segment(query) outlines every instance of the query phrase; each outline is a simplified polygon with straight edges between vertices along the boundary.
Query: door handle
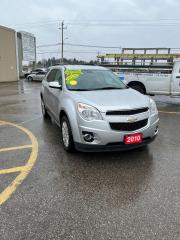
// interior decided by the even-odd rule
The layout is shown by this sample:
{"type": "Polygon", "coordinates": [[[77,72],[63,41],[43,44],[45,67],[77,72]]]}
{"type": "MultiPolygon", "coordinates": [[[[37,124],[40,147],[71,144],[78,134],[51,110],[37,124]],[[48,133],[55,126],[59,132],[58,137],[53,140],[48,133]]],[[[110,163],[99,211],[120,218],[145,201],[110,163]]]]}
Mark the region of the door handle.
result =
{"type": "Polygon", "coordinates": [[[176,76],[176,78],[180,78],[180,76],[176,76]]]}

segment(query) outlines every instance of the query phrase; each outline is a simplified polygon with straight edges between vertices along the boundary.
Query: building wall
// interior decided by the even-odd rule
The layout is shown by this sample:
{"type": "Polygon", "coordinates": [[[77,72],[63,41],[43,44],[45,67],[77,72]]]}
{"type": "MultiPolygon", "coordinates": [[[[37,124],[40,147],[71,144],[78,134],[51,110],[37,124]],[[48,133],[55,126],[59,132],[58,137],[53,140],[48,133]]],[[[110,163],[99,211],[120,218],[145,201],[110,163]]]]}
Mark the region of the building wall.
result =
{"type": "Polygon", "coordinates": [[[18,79],[18,70],[17,66],[18,64],[17,60],[16,47],[16,34],[14,30],[0,26],[0,82],[6,82],[17,81],[18,79]]]}

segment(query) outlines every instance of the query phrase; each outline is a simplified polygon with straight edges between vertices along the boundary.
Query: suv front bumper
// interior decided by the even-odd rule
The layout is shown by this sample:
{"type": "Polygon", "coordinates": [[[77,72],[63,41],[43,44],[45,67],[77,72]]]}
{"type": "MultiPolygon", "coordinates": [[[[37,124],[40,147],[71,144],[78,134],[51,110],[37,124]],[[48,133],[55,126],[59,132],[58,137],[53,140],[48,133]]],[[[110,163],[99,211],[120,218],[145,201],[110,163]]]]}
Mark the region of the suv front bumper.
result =
{"type": "Polygon", "coordinates": [[[122,142],[116,143],[110,143],[106,145],[94,145],[79,143],[75,142],[75,147],[78,151],[87,152],[101,152],[118,151],[124,151],[139,148],[147,145],[154,141],[157,135],[157,133],[154,137],[150,138],[144,138],[142,142],[139,144],[126,145],[126,144],[122,142]]]}
{"type": "Polygon", "coordinates": [[[130,132],[114,131],[110,129],[103,130],[101,129],[94,128],[90,128],[86,126],[79,126],[79,130],[81,137],[81,142],[79,142],[75,141],[75,148],[80,151],[88,152],[95,151],[93,152],[108,151],[120,151],[138,148],[146,145],[152,142],[156,137],[158,133],[158,127],[159,119],[157,118],[154,123],[150,123],[145,127],[136,131],[130,132]],[[143,135],[143,140],[141,143],[137,144],[127,145],[124,143],[124,139],[126,135],[134,134],[135,133],[142,133],[143,135]],[[83,132],[89,132],[94,134],[95,138],[95,139],[92,143],[86,142],[83,138],[83,132]]]}

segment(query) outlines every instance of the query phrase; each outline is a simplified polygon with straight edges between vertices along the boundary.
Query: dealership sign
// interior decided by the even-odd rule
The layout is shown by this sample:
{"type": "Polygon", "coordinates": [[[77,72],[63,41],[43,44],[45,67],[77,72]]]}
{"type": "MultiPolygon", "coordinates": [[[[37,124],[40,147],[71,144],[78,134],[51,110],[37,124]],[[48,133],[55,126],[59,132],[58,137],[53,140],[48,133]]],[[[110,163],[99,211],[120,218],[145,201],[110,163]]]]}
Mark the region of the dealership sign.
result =
{"type": "Polygon", "coordinates": [[[21,33],[22,43],[22,48],[23,60],[26,61],[35,61],[36,59],[36,39],[34,35],[30,33],[26,32],[19,32],[21,33]]]}

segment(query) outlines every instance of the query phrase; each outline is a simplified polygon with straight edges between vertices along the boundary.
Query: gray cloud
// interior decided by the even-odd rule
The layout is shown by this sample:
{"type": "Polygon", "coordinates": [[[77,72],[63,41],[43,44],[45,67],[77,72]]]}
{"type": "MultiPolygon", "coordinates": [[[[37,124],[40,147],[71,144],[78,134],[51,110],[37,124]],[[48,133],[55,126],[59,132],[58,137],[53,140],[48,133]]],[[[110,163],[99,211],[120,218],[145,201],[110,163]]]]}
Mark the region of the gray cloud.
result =
{"type": "MultiPolygon", "coordinates": [[[[36,35],[38,44],[43,44],[60,42],[60,30],[58,30],[59,23],[54,20],[61,19],[65,19],[65,23],[70,20],[88,20],[91,24],[93,20],[98,20],[102,23],[108,20],[115,21],[112,23],[117,23],[117,21],[125,25],[113,26],[109,26],[73,25],[67,25],[68,28],[65,32],[66,42],[101,45],[129,47],[179,47],[179,38],[180,34],[178,25],[179,21],[174,25],[168,25],[172,21],[163,21],[161,26],[157,19],[176,19],[180,18],[180,2],[177,0],[94,0],[81,1],[71,0],[42,0],[32,0],[28,2],[23,0],[9,1],[11,0],[1,0],[0,14],[1,24],[21,30],[29,31],[36,35]],[[123,22],[126,20],[132,20],[134,25],[127,26],[127,22],[123,22]],[[146,23],[147,20],[151,20],[149,24],[141,25],[137,25],[140,23],[146,23]],[[152,19],[156,20],[153,24],[152,19]]],[[[95,58],[96,53],[78,54],[65,52],[65,57],[95,58]]],[[[74,48],[66,46],[65,51],[105,51],[101,49],[88,49],[80,47],[74,47],[74,48]]],[[[58,52],[55,54],[44,54],[44,57],[51,56],[56,56],[60,55],[59,48],[52,48],[40,49],[43,51],[53,51],[58,52]]]]}

